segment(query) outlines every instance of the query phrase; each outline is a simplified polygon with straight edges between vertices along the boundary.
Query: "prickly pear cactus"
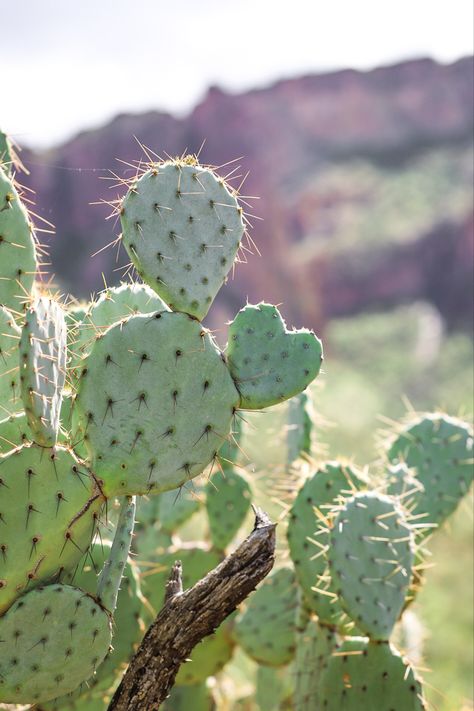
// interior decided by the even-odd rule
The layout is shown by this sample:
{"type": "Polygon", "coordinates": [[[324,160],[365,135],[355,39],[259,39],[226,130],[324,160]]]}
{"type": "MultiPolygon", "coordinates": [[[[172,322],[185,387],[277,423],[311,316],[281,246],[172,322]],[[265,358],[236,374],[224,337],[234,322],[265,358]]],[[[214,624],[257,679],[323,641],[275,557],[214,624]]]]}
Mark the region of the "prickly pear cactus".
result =
{"type": "Polygon", "coordinates": [[[136,315],[112,327],[95,343],[81,377],[80,387],[73,413],[91,457],[93,470],[103,481],[103,489],[107,496],[153,493],[174,489],[200,473],[210,463],[227,436],[235,410],[239,404],[238,392],[227,368],[210,336],[197,321],[184,313],[158,312],[153,315],[136,315]],[[123,387],[124,377],[128,385],[125,398],[123,387]]]}
{"type": "Polygon", "coordinates": [[[318,375],[322,361],[322,349],[320,341],[309,330],[288,331],[286,325],[276,307],[264,302],[255,306],[247,305],[237,315],[229,328],[229,339],[226,352],[231,372],[241,396],[241,407],[251,409],[258,409],[279,403],[304,390],[309,383],[318,375]]]}
{"type": "Polygon", "coordinates": [[[67,348],[67,334],[64,313],[61,306],[56,302],[41,296],[27,311],[20,339],[20,376],[21,392],[24,408],[34,441],[44,447],[52,447],[56,443],[59,431],[61,407],[66,376],[67,348]]]}
{"type": "Polygon", "coordinates": [[[35,445],[25,445],[8,453],[0,458],[0,521],[2,525],[0,532],[0,613],[5,612],[20,594],[59,575],[64,568],[72,569],[87,550],[94,536],[104,499],[91,474],[70,450],[57,446],[52,452],[35,445]]]}
{"type": "Polygon", "coordinates": [[[414,534],[400,506],[392,498],[372,492],[356,494],[343,505],[334,521],[330,536],[330,546],[327,552],[331,573],[341,604],[360,629],[374,640],[388,640],[401,612],[410,585],[415,554],[414,534]]]}
{"type": "Polygon", "coordinates": [[[8,135],[0,129],[0,167],[4,169],[8,174],[11,172],[12,154],[12,148],[11,141],[8,135]]]}
{"type": "Polygon", "coordinates": [[[82,306],[76,306],[70,309],[67,314],[68,326],[68,347],[70,359],[69,368],[73,371],[80,366],[82,359],[87,355],[94,343],[95,338],[111,326],[129,316],[141,313],[150,313],[162,310],[169,310],[167,306],[154,291],[144,284],[132,283],[124,283],[119,286],[105,289],[96,300],[89,304],[82,306]]]}
{"type": "Polygon", "coordinates": [[[397,711],[424,711],[427,707],[423,695],[421,684],[414,671],[388,642],[371,642],[365,638],[354,637],[345,641],[338,649],[333,652],[321,680],[319,706],[311,707],[328,711],[379,711],[383,709],[397,711]]]}
{"type": "Polygon", "coordinates": [[[294,703],[296,711],[315,711],[319,709],[319,693],[322,676],[326,670],[330,659],[337,646],[338,640],[337,635],[333,628],[321,625],[316,619],[310,619],[304,629],[298,632],[294,665],[295,688],[294,695],[294,703]]]}
{"type": "MultiPolygon", "coordinates": [[[[389,461],[393,463],[403,463],[411,469],[420,485],[410,498],[412,514],[419,517],[419,523],[426,523],[425,535],[432,531],[430,524],[441,525],[454,511],[469,489],[474,476],[473,459],[473,440],[474,434],[471,427],[462,420],[439,413],[419,415],[401,429],[390,444],[387,454],[389,461]]],[[[407,480],[406,487],[411,484],[407,480]]]]}
{"type": "Polygon", "coordinates": [[[311,455],[313,444],[314,414],[312,401],[309,392],[304,392],[295,396],[288,401],[288,413],[286,439],[287,447],[287,460],[288,466],[298,460],[302,454],[311,455]]]}
{"type": "Polygon", "coordinates": [[[0,305],[0,419],[4,419],[17,412],[22,409],[19,384],[18,345],[20,338],[21,332],[16,324],[13,314],[0,305]]]}
{"type": "Polygon", "coordinates": [[[298,593],[294,573],[291,568],[282,568],[275,571],[268,576],[249,600],[246,608],[239,616],[236,621],[234,635],[237,642],[247,654],[261,664],[272,666],[281,666],[287,664],[292,659],[295,649],[295,641],[298,604],[298,593]]]}
{"type": "Polygon", "coordinates": [[[367,476],[351,464],[332,461],[322,464],[312,476],[304,482],[296,497],[290,512],[287,534],[290,552],[298,582],[304,594],[306,603],[325,624],[345,627],[348,622],[341,605],[337,591],[332,581],[325,554],[329,546],[328,517],[332,516],[334,506],[345,497],[349,496],[355,491],[366,488],[368,484],[367,476]]]}
{"type": "Polygon", "coordinates": [[[137,271],[145,283],[152,287],[173,310],[185,312],[202,321],[235,260],[244,231],[243,212],[236,195],[212,170],[200,166],[195,158],[189,157],[151,166],[132,186],[121,205],[120,214],[124,244],[137,271]]]}
{"type": "Polygon", "coordinates": [[[165,492],[158,497],[158,504],[157,517],[162,531],[171,534],[175,532],[195,514],[199,511],[203,504],[202,494],[200,488],[194,487],[187,488],[182,487],[179,489],[165,492]]]}
{"type": "Polygon", "coordinates": [[[76,441],[84,440],[92,467],[102,482],[106,496],[157,493],[176,488],[203,471],[215,457],[229,435],[234,414],[240,407],[262,407],[281,401],[305,388],[318,374],[322,355],[320,341],[309,331],[287,332],[277,308],[264,304],[242,310],[231,326],[227,361],[198,319],[204,317],[235,258],[243,232],[242,214],[235,195],[209,170],[200,168],[193,157],[153,165],[134,182],[120,205],[123,241],[140,275],[174,311],[132,316],[112,326],[96,339],[82,370],[73,416],[76,441]],[[252,404],[245,392],[248,386],[257,397],[252,404]],[[124,377],[128,388],[123,391],[124,377]]]}
{"type": "Polygon", "coordinates": [[[0,700],[10,703],[26,703],[46,701],[71,691],[93,674],[108,652],[112,636],[111,616],[95,599],[79,589],[61,584],[37,588],[25,594],[0,618],[0,637],[5,644],[5,649],[0,656],[0,700]]]}
{"type": "Polygon", "coordinates": [[[194,711],[212,711],[216,708],[210,691],[206,684],[203,682],[198,684],[185,686],[175,685],[171,691],[170,695],[163,705],[163,711],[190,711],[191,708],[194,711]]]}
{"type": "Polygon", "coordinates": [[[231,542],[244,521],[250,508],[252,495],[250,484],[244,475],[229,466],[221,471],[216,472],[206,487],[206,506],[212,543],[218,550],[224,550],[231,542]]]}
{"type": "Polygon", "coordinates": [[[33,227],[25,207],[21,201],[19,193],[12,180],[0,166],[0,263],[1,267],[0,290],[0,303],[16,315],[24,310],[24,306],[29,300],[38,267],[33,227]]]}

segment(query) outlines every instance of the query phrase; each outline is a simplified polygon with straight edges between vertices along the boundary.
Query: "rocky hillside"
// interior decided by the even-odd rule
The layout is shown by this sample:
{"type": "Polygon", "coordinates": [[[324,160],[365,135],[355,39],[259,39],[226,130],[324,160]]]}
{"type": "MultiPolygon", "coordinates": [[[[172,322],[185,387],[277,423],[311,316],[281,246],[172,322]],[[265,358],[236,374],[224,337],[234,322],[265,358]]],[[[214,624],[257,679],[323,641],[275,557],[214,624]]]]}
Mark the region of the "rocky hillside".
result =
{"type": "MultiPolygon", "coordinates": [[[[91,259],[90,255],[116,238],[120,225],[104,219],[111,210],[90,203],[113,200],[121,191],[108,179],[108,170],[128,178],[132,170],[116,160],[132,161],[143,156],[133,136],[161,155],[197,151],[205,138],[201,160],[220,166],[239,156],[237,176],[249,172],[242,194],[262,198],[248,201],[253,225],[252,236],[261,254],[236,268],[234,277],[220,296],[215,313],[220,323],[249,300],[271,299],[281,303],[288,321],[297,326],[303,323],[320,329],[329,317],[386,307],[414,299],[432,300],[452,326],[469,323],[472,274],[473,59],[467,58],[445,67],[425,58],[363,73],[350,70],[280,81],[272,86],[236,95],[212,87],[199,105],[183,120],[161,112],[119,116],[109,124],[41,154],[23,153],[31,174],[28,180],[37,193],[37,212],[56,225],[57,235],[50,241],[53,269],[61,286],[81,297],[103,287],[102,273],[110,284],[120,279],[120,267],[127,263],[126,255],[109,248],[91,259]]],[[[234,163],[223,169],[223,173],[232,171],[234,163]]]]}

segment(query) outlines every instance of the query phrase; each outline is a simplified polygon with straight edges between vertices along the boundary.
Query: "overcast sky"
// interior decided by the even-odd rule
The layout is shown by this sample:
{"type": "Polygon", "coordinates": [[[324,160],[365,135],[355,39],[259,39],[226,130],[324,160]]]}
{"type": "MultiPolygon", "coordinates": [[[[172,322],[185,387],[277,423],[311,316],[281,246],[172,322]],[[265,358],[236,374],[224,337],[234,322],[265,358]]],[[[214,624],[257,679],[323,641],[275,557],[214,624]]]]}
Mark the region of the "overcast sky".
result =
{"type": "Polygon", "coordinates": [[[0,124],[24,144],[46,146],[67,138],[75,132],[105,122],[118,112],[157,109],[184,114],[201,98],[210,83],[235,91],[263,85],[283,77],[348,67],[365,69],[409,58],[430,56],[446,63],[473,52],[473,0],[259,0],[40,0],[0,0],[1,25],[0,66],[2,73],[0,124]]]}

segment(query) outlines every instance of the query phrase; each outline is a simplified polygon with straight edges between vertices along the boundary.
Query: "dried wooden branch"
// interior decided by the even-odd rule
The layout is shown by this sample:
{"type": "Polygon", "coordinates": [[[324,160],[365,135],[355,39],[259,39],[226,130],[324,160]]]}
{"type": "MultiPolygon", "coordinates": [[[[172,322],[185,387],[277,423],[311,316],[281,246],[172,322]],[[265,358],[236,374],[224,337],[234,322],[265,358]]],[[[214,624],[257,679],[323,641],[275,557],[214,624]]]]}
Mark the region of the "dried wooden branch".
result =
{"type": "Polygon", "coordinates": [[[274,562],[275,536],[275,526],[261,510],[256,509],[255,527],[245,541],[217,567],[189,590],[181,593],[181,564],[175,564],[168,583],[165,604],[146,634],[119,686],[109,706],[107,711],[155,711],[168,696],[180,666],[190,655],[194,647],[206,636],[212,634],[225,618],[233,612],[236,608],[271,570],[274,562]]]}

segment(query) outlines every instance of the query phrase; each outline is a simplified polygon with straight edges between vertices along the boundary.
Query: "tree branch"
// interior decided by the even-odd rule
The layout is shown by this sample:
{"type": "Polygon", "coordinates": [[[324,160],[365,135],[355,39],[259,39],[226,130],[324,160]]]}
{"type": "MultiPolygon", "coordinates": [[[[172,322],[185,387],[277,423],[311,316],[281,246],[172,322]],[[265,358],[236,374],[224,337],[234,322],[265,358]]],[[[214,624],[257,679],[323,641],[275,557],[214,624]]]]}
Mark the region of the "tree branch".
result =
{"type": "Polygon", "coordinates": [[[270,571],[274,563],[275,527],[264,512],[255,508],[256,519],[254,529],[244,542],[218,566],[190,589],[182,593],[180,588],[181,564],[175,564],[171,574],[164,606],[147,632],[112,699],[107,711],[155,711],[168,696],[180,666],[189,656],[195,646],[206,636],[212,634],[225,618],[230,615],[270,571]]]}

